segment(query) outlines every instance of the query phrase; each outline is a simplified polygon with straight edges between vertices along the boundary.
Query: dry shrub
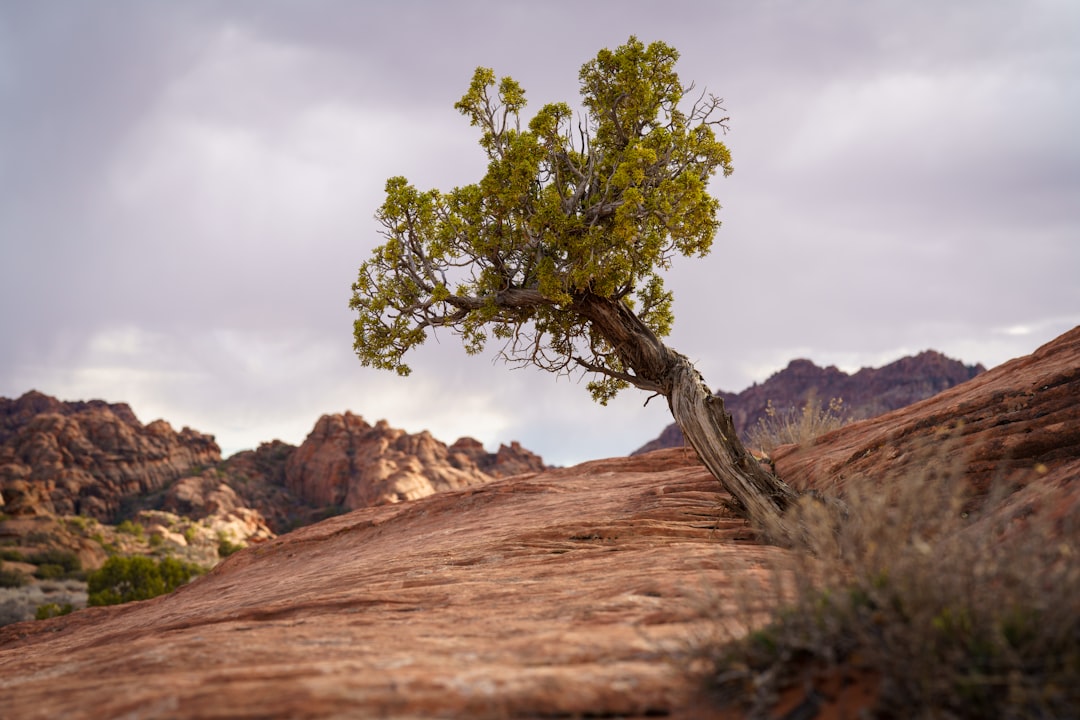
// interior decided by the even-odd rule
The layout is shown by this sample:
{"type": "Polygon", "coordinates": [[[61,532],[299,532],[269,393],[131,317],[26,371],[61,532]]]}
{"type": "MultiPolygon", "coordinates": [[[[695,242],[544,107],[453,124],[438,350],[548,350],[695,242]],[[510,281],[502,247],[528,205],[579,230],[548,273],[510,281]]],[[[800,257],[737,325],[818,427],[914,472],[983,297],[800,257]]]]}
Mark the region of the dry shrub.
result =
{"type": "Polygon", "coordinates": [[[820,403],[815,392],[810,391],[801,409],[793,407],[781,411],[774,407],[771,400],[767,401],[765,414],[748,433],[748,446],[767,454],[780,445],[791,444],[806,444],[818,437],[842,426],[846,420],[842,398],[832,398],[824,408],[820,403]]]}
{"type": "Polygon", "coordinates": [[[1007,488],[998,488],[988,497],[974,497],[959,471],[939,466],[930,456],[917,473],[880,483],[851,483],[839,503],[806,497],[795,510],[800,537],[787,538],[794,548],[787,565],[776,569],[778,588],[771,621],[736,641],[697,648],[698,658],[707,658],[706,680],[722,704],[738,703],[750,717],[767,717],[781,690],[816,673],[874,678],[878,685],[874,717],[921,718],[1076,718],[1080,704],[1080,521],[1075,517],[1053,520],[1050,500],[1009,495],[1007,488]]]}

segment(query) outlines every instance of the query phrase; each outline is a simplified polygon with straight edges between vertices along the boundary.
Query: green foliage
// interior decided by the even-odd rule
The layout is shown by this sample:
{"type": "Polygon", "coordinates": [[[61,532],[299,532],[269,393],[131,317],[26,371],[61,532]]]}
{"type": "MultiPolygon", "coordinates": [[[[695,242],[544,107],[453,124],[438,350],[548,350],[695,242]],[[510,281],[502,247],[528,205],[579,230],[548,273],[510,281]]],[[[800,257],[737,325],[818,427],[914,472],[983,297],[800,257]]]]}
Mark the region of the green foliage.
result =
{"type": "Polygon", "coordinates": [[[34,574],[36,578],[43,579],[56,579],[64,577],[66,573],[64,569],[61,565],[47,563],[37,566],[34,574]]]}
{"type": "Polygon", "coordinates": [[[245,548],[245,546],[241,544],[235,543],[224,533],[218,533],[218,557],[225,558],[245,548]]]}
{"type": "Polygon", "coordinates": [[[47,603],[37,607],[35,615],[35,619],[42,620],[69,614],[74,611],[74,606],[70,603],[64,603],[63,605],[56,603],[47,603]]]}
{"type": "Polygon", "coordinates": [[[9,548],[0,548],[0,560],[19,562],[24,562],[24,557],[20,551],[9,548]]]}
{"type": "Polygon", "coordinates": [[[91,525],[95,525],[97,521],[92,518],[77,515],[64,518],[64,522],[71,526],[76,528],[85,533],[89,529],[91,525]]]}
{"type": "Polygon", "coordinates": [[[144,528],[139,524],[135,523],[130,520],[124,520],[117,525],[116,528],[117,532],[131,535],[137,538],[142,539],[144,536],[144,528]]]}
{"type": "Polygon", "coordinates": [[[658,338],[670,333],[672,297],[661,277],[676,255],[704,256],[711,247],[720,204],[706,192],[708,181],[718,170],[727,176],[732,170],[730,152],[715,136],[727,119],[714,117],[722,101],[702,93],[686,107],[687,92],[674,68],[679,53],[661,41],[645,45],[632,36],[623,47],[603,51],[580,69],[581,93],[586,116],[576,121],[567,103],[546,104],[523,128],[524,89],[509,77],[497,79],[493,69],[478,68],[466,93],[455,106],[480,132],[480,145],[488,160],[487,173],[476,183],[452,189],[420,191],[402,177],[389,178],[377,217],[386,240],[360,268],[349,307],[356,311],[353,348],[364,365],[409,374],[404,354],[425,341],[428,331],[443,327],[461,338],[467,353],[480,353],[491,338],[503,344],[503,358],[560,373],[580,369],[600,376],[588,388],[602,403],[634,379],[610,339],[581,312],[583,301],[597,297],[630,308],[658,338]]]}
{"type": "Polygon", "coordinates": [[[30,581],[25,574],[17,570],[4,568],[0,568],[0,588],[16,588],[25,586],[30,581]]]}
{"type": "Polygon", "coordinates": [[[141,556],[122,557],[115,556],[108,559],[101,569],[88,574],[88,604],[92,606],[117,604],[147,599],[172,591],[203,572],[201,567],[169,557],[164,558],[157,562],[150,558],[141,556]]]}
{"type": "Polygon", "coordinates": [[[27,561],[38,566],[35,575],[41,579],[53,579],[76,576],[80,574],[82,569],[81,561],[75,552],[52,548],[33,553],[27,561]]]}

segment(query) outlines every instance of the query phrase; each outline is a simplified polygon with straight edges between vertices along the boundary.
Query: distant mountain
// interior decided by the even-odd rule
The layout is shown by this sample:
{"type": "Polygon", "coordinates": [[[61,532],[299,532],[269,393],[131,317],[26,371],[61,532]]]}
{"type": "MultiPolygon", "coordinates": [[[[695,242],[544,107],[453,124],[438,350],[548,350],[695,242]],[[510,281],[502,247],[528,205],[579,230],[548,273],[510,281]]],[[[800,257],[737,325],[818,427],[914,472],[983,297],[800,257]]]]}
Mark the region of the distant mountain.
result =
{"type": "MultiPolygon", "coordinates": [[[[964,382],[985,371],[981,364],[966,365],[931,349],[916,355],[903,358],[880,368],[864,368],[853,374],[846,373],[833,366],[823,368],[806,359],[797,359],[762,383],[753,385],[739,393],[719,392],[743,441],[765,415],[768,405],[781,412],[791,408],[802,408],[811,396],[825,409],[832,399],[842,399],[846,418],[854,420],[872,417],[906,406],[964,382]]],[[[683,446],[684,438],[677,425],[671,423],[660,435],[631,454],[638,454],[662,448],[683,446]]]]}

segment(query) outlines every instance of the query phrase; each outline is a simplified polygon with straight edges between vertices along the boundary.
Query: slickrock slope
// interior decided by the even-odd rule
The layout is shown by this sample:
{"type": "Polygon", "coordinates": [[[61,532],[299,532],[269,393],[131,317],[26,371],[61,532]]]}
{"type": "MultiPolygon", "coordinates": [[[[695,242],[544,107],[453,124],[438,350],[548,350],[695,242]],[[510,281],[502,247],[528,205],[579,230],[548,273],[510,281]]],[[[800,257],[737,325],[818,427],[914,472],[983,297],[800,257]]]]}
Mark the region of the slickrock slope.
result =
{"type": "MultiPolygon", "coordinates": [[[[807,359],[798,359],[760,384],[756,384],[738,393],[718,392],[744,440],[766,413],[769,402],[778,411],[802,407],[812,396],[824,409],[832,398],[842,399],[846,418],[863,419],[904,407],[967,381],[985,371],[982,365],[967,365],[931,350],[898,360],[880,368],[864,368],[853,374],[846,373],[833,366],[822,368],[807,359]]],[[[641,447],[634,455],[666,447],[681,447],[685,442],[677,424],[665,427],[660,436],[641,447]]]]}
{"type": "Polygon", "coordinates": [[[779,476],[797,487],[813,486],[824,488],[862,478],[896,477],[925,463],[929,460],[961,469],[977,489],[986,490],[994,479],[1022,486],[1039,479],[1040,484],[1054,484],[1054,477],[1045,477],[1051,470],[1063,477],[1075,477],[1080,467],[1080,326],[1022,358],[1015,359],[982,374],[969,381],[909,407],[840,428],[824,436],[808,447],[785,446],[776,450],[772,458],[779,476]]]}
{"type": "Polygon", "coordinates": [[[541,713],[628,715],[687,710],[691,688],[680,667],[666,660],[691,634],[706,627],[699,615],[706,598],[731,599],[733,572],[753,581],[779,549],[750,544],[744,523],[720,517],[713,478],[682,450],[668,450],[638,458],[609,460],[440,493],[417,501],[370,508],[332,518],[233,555],[207,576],[169,596],[125,606],[89,609],[63,618],[0,628],[0,705],[14,718],[97,717],[526,717],[541,713]]]}
{"type": "Polygon", "coordinates": [[[194,466],[220,462],[220,450],[213,437],[185,428],[178,433],[162,419],[143,426],[126,405],[100,402],[64,403],[38,393],[29,393],[14,401],[5,401],[0,410],[0,427],[4,439],[0,443],[0,510],[9,515],[84,515],[107,521],[115,518],[124,499],[154,491],[185,475],[194,466]]]}

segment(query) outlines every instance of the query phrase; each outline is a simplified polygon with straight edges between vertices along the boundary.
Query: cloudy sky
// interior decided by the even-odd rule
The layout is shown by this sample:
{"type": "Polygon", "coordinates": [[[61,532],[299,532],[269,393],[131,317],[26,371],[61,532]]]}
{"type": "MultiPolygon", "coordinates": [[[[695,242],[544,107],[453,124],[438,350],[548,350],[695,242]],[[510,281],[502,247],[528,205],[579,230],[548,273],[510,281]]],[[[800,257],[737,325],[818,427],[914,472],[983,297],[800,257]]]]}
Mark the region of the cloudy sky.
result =
{"type": "Polygon", "coordinates": [[[577,70],[601,48],[618,46],[632,34],[679,48],[681,77],[726,98],[735,174],[711,185],[724,207],[712,255],[682,262],[670,273],[677,319],[670,345],[692,357],[713,388],[736,391],[766,378],[797,356],[855,371],[933,347],[965,362],[992,366],[1030,351],[1080,322],[1080,3],[1071,0],[826,0],[597,2],[284,0],[232,1],[0,0],[0,396],[16,397],[33,388],[61,398],[127,401],[145,423],[158,417],[216,435],[226,455],[276,437],[299,444],[321,414],[347,410],[415,432],[426,428],[446,442],[471,434],[492,449],[515,438],[558,465],[628,453],[671,422],[665,406],[631,390],[605,409],[592,404],[583,383],[466,355],[449,335],[424,345],[407,380],[362,367],[351,352],[350,286],[358,266],[381,240],[374,218],[386,177],[405,174],[416,186],[448,188],[478,180],[484,165],[474,130],[453,108],[478,64],[512,76],[525,86],[533,111],[548,101],[577,101],[577,70]]]}

